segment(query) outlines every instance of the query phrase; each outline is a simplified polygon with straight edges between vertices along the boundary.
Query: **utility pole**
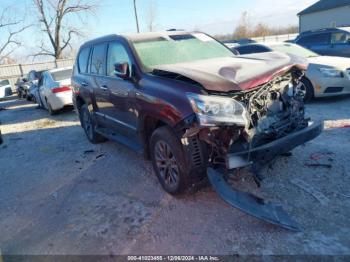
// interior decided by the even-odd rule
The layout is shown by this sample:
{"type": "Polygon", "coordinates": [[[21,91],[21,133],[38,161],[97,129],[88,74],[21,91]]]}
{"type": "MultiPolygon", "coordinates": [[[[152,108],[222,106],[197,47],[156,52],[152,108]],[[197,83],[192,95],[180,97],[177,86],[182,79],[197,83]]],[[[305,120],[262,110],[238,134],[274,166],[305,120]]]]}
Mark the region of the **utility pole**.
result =
{"type": "Polygon", "coordinates": [[[138,17],[137,12],[136,4],[136,0],[133,0],[134,6],[134,10],[136,22],[137,32],[138,34],[140,32],[139,29],[138,17]]]}

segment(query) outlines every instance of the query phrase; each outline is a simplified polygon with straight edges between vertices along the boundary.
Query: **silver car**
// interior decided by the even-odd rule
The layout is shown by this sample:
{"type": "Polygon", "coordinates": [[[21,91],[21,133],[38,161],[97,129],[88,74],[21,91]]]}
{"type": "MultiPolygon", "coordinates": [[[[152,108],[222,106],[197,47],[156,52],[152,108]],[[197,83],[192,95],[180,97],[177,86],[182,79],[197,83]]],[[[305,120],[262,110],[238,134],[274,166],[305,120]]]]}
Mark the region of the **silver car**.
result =
{"type": "Polygon", "coordinates": [[[315,97],[337,96],[340,95],[350,94],[350,58],[330,56],[320,56],[312,51],[295,44],[283,42],[275,42],[271,43],[259,43],[246,45],[235,47],[235,50],[238,51],[241,55],[250,56],[255,56],[259,53],[275,51],[286,53],[306,59],[310,63],[302,81],[306,92],[305,96],[305,100],[310,100],[315,97]]]}

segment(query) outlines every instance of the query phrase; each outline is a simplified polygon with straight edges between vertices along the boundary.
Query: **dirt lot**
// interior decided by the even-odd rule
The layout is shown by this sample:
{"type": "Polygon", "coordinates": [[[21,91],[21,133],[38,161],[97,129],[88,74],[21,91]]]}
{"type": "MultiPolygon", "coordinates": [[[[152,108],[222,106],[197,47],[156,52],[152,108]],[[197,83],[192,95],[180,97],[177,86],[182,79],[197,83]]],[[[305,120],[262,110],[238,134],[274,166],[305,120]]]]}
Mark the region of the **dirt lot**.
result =
{"type": "Polygon", "coordinates": [[[256,188],[248,171],[241,171],[232,182],[237,187],[250,190],[274,202],[281,203],[288,212],[303,228],[303,232],[295,233],[268,224],[246,215],[224,203],[209,186],[202,189],[198,192],[175,198],[164,193],[153,174],[150,163],[143,160],[141,156],[118,144],[111,142],[95,145],[89,144],[79,124],[75,113],[69,110],[50,118],[46,111],[38,109],[32,104],[17,100],[0,102],[0,113],[1,129],[5,142],[0,148],[0,253],[7,254],[201,254],[350,254],[350,127],[350,97],[315,101],[308,106],[308,113],[313,119],[325,120],[326,129],[322,135],[315,140],[294,150],[292,157],[281,157],[261,171],[265,178],[260,189],[256,188]],[[322,163],[327,166],[311,166],[322,163]]]}

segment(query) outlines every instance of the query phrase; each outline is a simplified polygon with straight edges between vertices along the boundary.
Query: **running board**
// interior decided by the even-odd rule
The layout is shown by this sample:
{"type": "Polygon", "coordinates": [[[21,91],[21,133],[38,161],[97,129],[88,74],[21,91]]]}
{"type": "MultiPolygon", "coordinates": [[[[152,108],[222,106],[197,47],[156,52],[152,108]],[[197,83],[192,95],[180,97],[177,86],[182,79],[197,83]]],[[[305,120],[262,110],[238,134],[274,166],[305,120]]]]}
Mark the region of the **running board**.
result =
{"type": "Polygon", "coordinates": [[[212,168],[207,168],[207,174],[208,178],[214,189],[223,200],[232,206],[252,216],[265,221],[272,224],[294,231],[300,231],[299,225],[295,222],[289,218],[288,214],[284,211],[280,205],[269,203],[264,202],[264,200],[260,198],[249,193],[235,190],[229,185],[225,181],[220,173],[212,168]]]}
{"type": "Polygon", "coordinates": [[[106,128],[101,127],[97,127],[96,130],[96,132],[104,136],[109,139],[119,143],[129,148],[138,153],[142,153],[143,152],[143,148],[140,143],[138,143],[131,139],[123,135],[116,132],[110,130],[106,128]]]}

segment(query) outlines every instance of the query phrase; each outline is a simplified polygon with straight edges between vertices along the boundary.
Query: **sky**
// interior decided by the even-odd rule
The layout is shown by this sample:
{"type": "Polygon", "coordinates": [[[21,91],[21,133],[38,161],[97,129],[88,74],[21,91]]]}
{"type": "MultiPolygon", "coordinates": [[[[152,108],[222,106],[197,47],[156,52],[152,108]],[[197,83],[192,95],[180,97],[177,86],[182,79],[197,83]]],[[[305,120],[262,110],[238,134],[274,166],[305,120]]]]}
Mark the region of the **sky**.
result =
{"type": "MultiPolygon", "coordinates": [[[[245,1],[239,0],[136,0],[138,9],[139,21],[141,31],[147,31],[147,22],[150,11],[151,1],[155,7],[155,20],[156,30],[165,30],[171,28],[190,30],[200,30],[210,34],[228,34],[233,32],[242,12],[247,11],[252,23],[262,22],[275,27],[284,27],[290,25],[298,25],[298,20],[297,13],[317,1],[315,0],[251,0],[245,1]]],[[[85,40],[103,35],[115,33],[118,34],[135,33],[136,29],[133,6],[133,0],[97,0],[99,7],[94,15],[85,16],[81,19],[84,23],[83,30],[84,38],[75,41],[74,45],[78,45],[85,40]]],[[[43,35],[36,21],[36,14],[31,0],[0,0],[0,12],[4,7],[9,6],[14,10],[14,14],[24,18],[26,22],[35,25],[26,31],[19,37],[23,44],[16,52],[16,56],[22,56],[36,51],[36,45],[39,45],[43,35]]],[[[81,24],[81,21],[74,18],[71,22],[81,24]]],[[[95,0],[86,0],[92,2],[95,0]]]]}

